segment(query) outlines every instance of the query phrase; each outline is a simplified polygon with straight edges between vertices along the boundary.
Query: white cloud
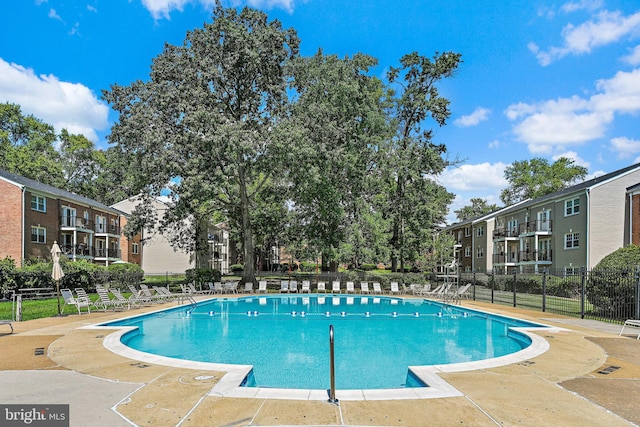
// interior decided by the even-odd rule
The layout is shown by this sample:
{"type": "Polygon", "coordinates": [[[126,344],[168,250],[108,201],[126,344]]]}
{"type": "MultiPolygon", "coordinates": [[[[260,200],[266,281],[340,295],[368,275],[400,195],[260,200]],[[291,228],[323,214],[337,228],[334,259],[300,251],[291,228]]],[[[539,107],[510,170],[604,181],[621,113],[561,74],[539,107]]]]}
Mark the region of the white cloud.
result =
{"type": "Polygon", "coordinates": [[[552,159],[554,162],[563,157],[566,158],[573,160],[576,165],[581,166],[582,166],[588,169],[590,166],[590,162],[587,161],[583,159],[574,151],[570,151],[559,154],[553,156],[552,159]]]}
{"type": "MultiPolygon", "coordinates": [[[[215,0],[141,0],[143,5],[152,15],[156,20],[164,18],[170,20],[170,13],[177,10],[181,12],[187,4],[198,4],[207,9],[212,9],[215,4],[215,0]]],[[[295,0],[231,0],[230,3],[233,7],[240,6],[245,3],[249,6],[258,9],[268,9],[279,8],[292,13],[295,0]]]]}
{"type": "Polygon", "coordinates": [[[625,137],[619,137],[611,139],[611,150],[617,153],[618,159],[629,158],[640,153],[640,140],[636,140],[625,137]]]}
{"type": "Polygon", "coordinates": [[[108,127],[108,119],[109,107],[99,100],[91,90],[82,84],[65,82],[52,75],[36,75],[33,70],[13,63],[9,63],[0,58],[0,102],[8,102],[20,105],[24,114],[31,114],[49,124],[53,125],[58,133],[63,128],[74,134],[82,134],[94,142],[98,142],[97,130],[102,130],[108,127]]]}
{"type": "Polygon", "coordinates": [[[493,149],[497,149],[501,147],[502,145],[500,141],[498,140],[493,140],[488,144],[488,148],[493,149]]]}
{"type": "Polygon", "coordinates": [[[632,65],[633,66],[640,65],[640,45],[639,45],[634,48],[628,50],[630,51],[629,55],[623,57],[622,60],[628,64],[632,65]]]}
{"type": "Polygon", "coordinates": [[[92,12],[96,12],[97,14],[97,8],[91,5],[87,5],[87,10],[92,12]]]}
{"type": "Polygon", "coordinates": [[[508,165],[500,162],[493,164],[487,162],[473,165],[467,164],[456,167],[447,168],[438,178],[439,182],[443,185],[450,191],[474,191],[481,190],[489,193],[506,187],[507,183],[504,177],[504,170],[508,165]]]}
{"type": "Polygon", "coordinates": [[[592,11],[601,8],[604,3],[600,0],[580,0],[578,1],[572,1],[565,4],[561,6],[561,11],[568,13],[574,12],[580,10],[585,10],[592,11]]]}
{"type": "Polygon", "coordinates": [[[561,47],[551,47],[545,51],[540,50],[534,43],[530,43],[528,47],[536,56],[540,65],[545,66],[558,59],[570,54],[577,55],[588,53],[594,48],[613,43],[624,37],[637,37],[640,32],[640,11],[626,17],[619,11],[603,11],[595,15],[592,19],[577,26],[570,24],[566,25],[562,32],[564,43],[561,47]]]}
{"type": "Polygon", "coordinates": [[[62,19],[57,13],[55,9],[51,8],[50,9],[48,15],[49,18],[56,19],[62,21],[62,19]]]}
{"type": "Polygon", "coordinates": [[[577,145],[603,136],[617,114],[628,113],[636,113],[640,111],[640,68],[629,72],[618,72],[613,78],[599,80],[594,84],[598,92],[587,99],[576,96],[545,101],[533,104],[519,103],[511,105],[504,112],[509,120],[517,122],[513,127],[513,131],[519,141],[526,142],[531,153],[550,153],[554,150],[566,150],[567,146],[577,145]]]}
{"type": "Polygon", "coordinates": [[[461,127],[468,127],[477,125],[481,122],[487,120],[491,110],[486,108],[479,107],[469,115],[460,117],[454,121],[454,125],[461,127]]]}

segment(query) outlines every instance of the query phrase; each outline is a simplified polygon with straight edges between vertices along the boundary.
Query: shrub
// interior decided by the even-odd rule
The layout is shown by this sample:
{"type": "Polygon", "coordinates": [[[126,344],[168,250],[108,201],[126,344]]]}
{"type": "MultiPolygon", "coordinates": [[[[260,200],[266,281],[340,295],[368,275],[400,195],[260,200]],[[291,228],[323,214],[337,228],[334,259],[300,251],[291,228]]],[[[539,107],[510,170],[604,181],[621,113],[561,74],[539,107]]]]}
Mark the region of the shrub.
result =
{"type": "Polygon", "coordinates": [[[15,273],[16,269],[14,260],[8,257],[7,258],[0,260],[0,291],[3,295],[16,287],[15,277],[15,273]]]}
{"type": "Polygon", "coordinates": [[[361,264],[359,267],[360,270],[366,271],[370,271],[378,269],[376,264],[372,264],[364,263],[366,264],[361,264]]]}
{"type": "Polygon", "coordinates": [[[244,269],[244,268],[243,264],[234,264],[230,266],[230,270],[234,273],[238,273],[243,271],[244,269]]]}
{"type": "Polygon", "coordinates": [[[585,286],[588,301],[592,304],[595,314],[621,320],[635,317],[635,276],[636,270],[640,264],[640,246],[630,245],[614,252],[603,258],[590,274],[585,286]]]}
{"type": "Polygon", "coordinates": [[[190,269],[185,272],[186,276],[185,278],[186,282],[192,282],[197,284],[202,285],[206,283],[214,283],[220,281],[222,276],[220,270],[208,268],[198,268],[196,269],[190,269]]]}

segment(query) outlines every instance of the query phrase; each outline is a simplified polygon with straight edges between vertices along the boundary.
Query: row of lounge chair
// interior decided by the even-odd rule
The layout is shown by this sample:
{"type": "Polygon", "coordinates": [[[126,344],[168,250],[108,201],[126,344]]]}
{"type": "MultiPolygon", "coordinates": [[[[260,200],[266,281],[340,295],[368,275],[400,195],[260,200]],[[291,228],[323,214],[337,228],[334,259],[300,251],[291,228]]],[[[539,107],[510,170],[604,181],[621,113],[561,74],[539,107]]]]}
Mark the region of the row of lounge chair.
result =
{"type": "Polygon", "coordinates": [[[146,284],[141,284],[140,289],[136,289],[134,285],[129,285],[129,289],[131,294],[128,298],[124,297],[119,289],[115,288],[108,289],[97,285],[96,290],[98,297],[97,301],[91,301],[84,288],[75,288],[75,294],[69,289],[61,289],[60,291],[65,303],[62,309],[63,314],[67,305],[73,306],[77,309],[78,314],[82,314],[84,308],[88,314],[93,309],[106,311],[111,308],[113,311],[135,308],[143,306],[149,306],[155,303],[161,303],[180,300],[185,297],[183,294],[170,292],[166,287],[160,286],[154,286],[150,290],[146,284]]]}

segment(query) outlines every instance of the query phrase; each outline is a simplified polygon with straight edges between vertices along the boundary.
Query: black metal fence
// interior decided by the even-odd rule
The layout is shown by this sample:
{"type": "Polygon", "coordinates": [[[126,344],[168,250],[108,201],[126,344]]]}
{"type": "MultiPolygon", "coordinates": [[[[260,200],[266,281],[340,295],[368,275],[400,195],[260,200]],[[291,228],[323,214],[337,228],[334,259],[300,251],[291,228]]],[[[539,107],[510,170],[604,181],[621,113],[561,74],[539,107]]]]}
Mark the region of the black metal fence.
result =
{"type": "Polygon", "coordinates": [[[471,283],[469,298],[478,301],[482,301],[583,318],[612,322],[619,322],[628,319],[640,319],[640,267],[620,269],[596,269],[589,271],[585,269],[578,269],[572,272],[546,270],[539,273],[529,273],[513,272],[509,274],[500,274],[493,272],[458,272],[459,284],[471,283]]]}

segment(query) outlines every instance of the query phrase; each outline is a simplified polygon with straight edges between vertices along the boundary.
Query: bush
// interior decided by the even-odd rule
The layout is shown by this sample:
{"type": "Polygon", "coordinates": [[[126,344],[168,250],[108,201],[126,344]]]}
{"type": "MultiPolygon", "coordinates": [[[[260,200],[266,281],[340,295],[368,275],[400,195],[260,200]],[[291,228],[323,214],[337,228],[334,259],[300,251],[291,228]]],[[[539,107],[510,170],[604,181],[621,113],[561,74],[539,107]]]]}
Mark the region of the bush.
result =
{"type": "Polygon", "coordinates": [[[304,262],[300,262],[299,269],[300,267],[300,271],[305,272],[315,272],[317,267],[317,264],[313,262],[306,262],[302,261],[304,262]]]}
{"type": "Polygon", "coordinates": [[[199,268],[195,269],[190,269],[185,272],[186,276],[185,278],[186,282],[198,284],[203,285],[207,283],[211,283],[220,282],[222,276],[220,270],[207,268],[199,268]]]}
{"type": "Polygon", "coordinates": [[[359,270],[366,271],[370,271],[378,269],[376,264],[362,264],[359,266],[359,270]]]}
{"type": "Polygon", "coordinates": [[[7,258],[0,260],[0,291],[3,296],[10,290],[14,289],[16,286],[15,277],[15,273],[16,269],[14,260],[8,257],[7,258]]]}
{"type": "Polygon", "coordinates": [[[238,273],[243,271],[244,269],[244,268],[243,264],[234,264],[230,266],[230,270],[234,273],[238,273]]]}
{"type": "Polygon", "coordinates": [[[588,301],[593,305],[593,309],[596,315],[605,316],[614,319],[622,320],[635,317],[635,278],[636,270],[640,264],[640,246],[630,245],[613,252],[602,259],[591,273],[585,286],[588,301]]]}

